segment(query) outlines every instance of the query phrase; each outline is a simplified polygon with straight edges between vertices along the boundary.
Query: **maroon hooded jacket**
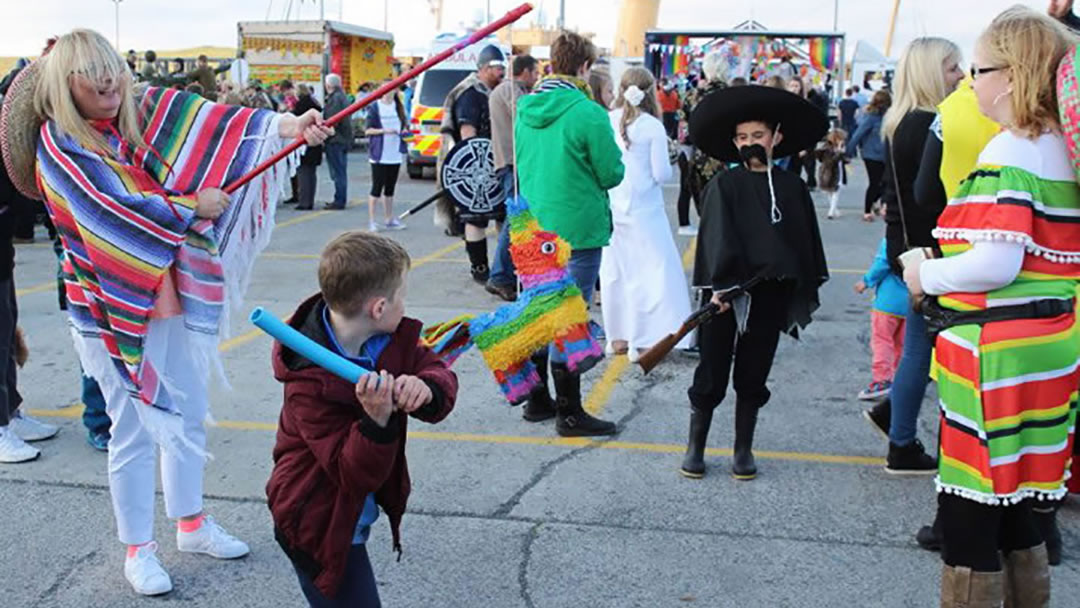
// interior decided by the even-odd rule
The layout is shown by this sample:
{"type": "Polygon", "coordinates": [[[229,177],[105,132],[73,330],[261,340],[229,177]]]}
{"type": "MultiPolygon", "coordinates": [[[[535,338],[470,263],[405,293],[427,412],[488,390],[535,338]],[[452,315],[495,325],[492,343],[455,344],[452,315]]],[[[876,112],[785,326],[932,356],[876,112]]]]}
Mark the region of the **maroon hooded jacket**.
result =
{"type": "MultiPolygon", "coordinates": [[[[274,468],[267,486],[268,503],[275,525],[275,537],[294,564],[308,575],[323,594],[334,598],[343,578],[347,557],[365,498],[371,492],[390,522],[395,550],[400,551],[400,524],[411,487],[405,452],[407,415],[395,411],[385,427],[379,427],[365,412],[355,396],[354,385],[326,371],[295,352],[275,342],[272,357],[275,377],[284,384],[284,399],[273,454],[274,468]]],[[[395,376],[404,374],[419,376],[431,389],[434,400],[410,415],[433,424],[445,418],[453,408],[458,387],[456,376],[431,350],[419,344],[421,322],[404,317],[379,359],[376,367],[395,376]]],[[[322,319],[325,302],[319,293],[301,304],[288,323],[306,336],[332,350],[322,319]]]]}

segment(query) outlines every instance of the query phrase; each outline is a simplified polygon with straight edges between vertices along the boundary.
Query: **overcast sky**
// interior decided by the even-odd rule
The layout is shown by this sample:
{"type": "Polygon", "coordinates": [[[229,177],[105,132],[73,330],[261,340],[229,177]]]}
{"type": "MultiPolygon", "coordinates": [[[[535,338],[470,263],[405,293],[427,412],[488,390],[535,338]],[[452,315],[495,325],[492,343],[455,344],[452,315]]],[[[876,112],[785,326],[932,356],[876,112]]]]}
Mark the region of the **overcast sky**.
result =
{"type": "MultiPolygon", "coordinates": [[[[236,46],[236,21],[247,20],[282,19],[291,3],[293,18],[318,19],[318,0],[122,0],[120,7],[120,46],[124,49],[171,49],[205,45],[236,46]]],[[[832,28],[834,0],[662,0],[659,22],[660,28],[729,28],[751,17],[773,29],[827,30],[832,28]]],[[[47,37],[78,27],[94,28],[113,40],[115,33],[113,0],[0,0],[3,28],[0,38],[0,56],[36,54],[47,37]]],[[[967,57],[980,30],[1001,10],[1018,2],[1014,0],[902,0],[893,55],[912,37],[934,35],[950,38],[962,46],[967,57]]],[[[338,19],[340,13],[346,22],[383,29],[385,3],[390,5],[387,21],[399,49],[424,48],[435,31],[427,0],[324,0],[327,18],[338,19]]],[[[847,32],[849,45],[862,38],[883,49],[892,0],[839,0],[839,30],[847,32]]],[[[596,33],[599,45],[611,47],[619,8],[624,0],[571,0],[566,3],[566,20],[569,27],[596,33]]],[[[487,3],[481,0],[445,0],[444,30],[482,15],[487,3]]],[[[542,16],[554,23],[559,9],[559,0],[532,0],[542,16]]],[[[521,0],[490,0],[492,14],[502,14],[521,0]]],[[[1028,0],[1021,2],[1044,12],[1049,0],[1028,0]]]]}

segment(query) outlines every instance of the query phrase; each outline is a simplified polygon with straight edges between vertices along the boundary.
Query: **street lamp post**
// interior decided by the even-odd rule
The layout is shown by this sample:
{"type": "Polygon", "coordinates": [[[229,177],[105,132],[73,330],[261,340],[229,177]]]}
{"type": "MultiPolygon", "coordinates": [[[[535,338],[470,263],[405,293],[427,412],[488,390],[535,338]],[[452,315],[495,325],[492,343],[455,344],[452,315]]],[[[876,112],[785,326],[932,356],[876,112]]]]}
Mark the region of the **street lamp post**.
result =
{"type": "Polygon", "coordinates": [[[118,52],[120,51],[119,36],[119,8],[121,0],[110,0],[114,3],[115,9],[115,44],[118,52]]]}

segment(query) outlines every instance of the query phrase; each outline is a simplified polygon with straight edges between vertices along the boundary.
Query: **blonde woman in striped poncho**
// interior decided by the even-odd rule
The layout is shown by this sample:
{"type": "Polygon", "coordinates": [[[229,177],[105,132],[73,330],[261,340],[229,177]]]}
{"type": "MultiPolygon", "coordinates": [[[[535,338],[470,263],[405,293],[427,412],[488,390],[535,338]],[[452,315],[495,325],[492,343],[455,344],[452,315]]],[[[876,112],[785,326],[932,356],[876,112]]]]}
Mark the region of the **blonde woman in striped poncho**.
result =
{"type": "Polygon", "coordinates": [[[222,558],[242,557],[249,549],[203,513],[202,492],[206,434],[203,423],[208,411],[207,386],[211,369],[220,368],[216,347],[228,307],[242,297],[253,261],[270,236],[276,204],[288,169],[280,164],[229,197],[221,189],[282,148],[287,141],[303,135],[309,144],[320,144],[330,133],[315,110],[300,117],[219,105],[179,91],[150,88],[137,99],[124,61],[101,35],[88,30],[76,30],[62,37],[28,74],[34,78],[34,108],[42,121],[36,155],[37,181],[64,246],[63,269],[73,335],[83,368],[101,384],[113,426],[109,450],[109,481],[120,540],[128,547],[124,573],[136,592],[150,596],[171,591],[172,581],[157,559],[153,540],[156,452],[160,446],[162,479],[167,516],[178,519],[177,549],[222,558]]]}
{"type": "MultiPolygon", "coordinates": [[[[933,376],[937,380],[941,406],[941,449],[937,482],[944,543],[941,606],[999,606],[1007,595],[1019,606],[1048,606],[1050,590],[1047,554],[1031,509],[1064,496],[1064,476],[1072,455],[1080,361],[1080,342],[1075,305],[1080,273],[1080,192],[1058,121],[1058,102],[1054,87],[1056,67],[1077,42],[1058,22],[1019,6],[1000,14],[979,39],[972,68],[973,85],[982,113],[1006,128],[983,149],[976,167],[939,218],[935,234],[945,258],[907,266],[904,276],[912,295],[934,294],[941,308],[966,313],[966,319],[941,331],[936,338],[933,376]]],[[[931,322],[943,316],[927,311],[931,322]]]]}

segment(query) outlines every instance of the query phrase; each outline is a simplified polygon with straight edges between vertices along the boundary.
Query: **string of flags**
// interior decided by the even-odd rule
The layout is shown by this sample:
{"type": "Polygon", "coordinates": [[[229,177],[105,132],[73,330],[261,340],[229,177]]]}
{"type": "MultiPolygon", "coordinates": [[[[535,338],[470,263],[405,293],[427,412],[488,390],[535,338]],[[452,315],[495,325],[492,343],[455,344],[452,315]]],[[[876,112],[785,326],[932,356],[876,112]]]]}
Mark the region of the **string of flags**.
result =
{"type": "Polygon", "coordinates": [[[651,42],[645,47],[649,53],[661,53],[665,73],[679,73],[685,71],[694,57],[700,56],[719,48],[729,59],[732,68],[747,67],[754,60],[761,62],[784,57],[790,55],[790,46],[794,45],[805,49],[811,65],[817,71],[826,72],[834,70],[839,63],[838,37],[817,37],[793,39],[781,39],[748,35],[732,39],[719,39],[699,44],[690,44],[688,36],[677,36],[669,42],[651,42]]]}

